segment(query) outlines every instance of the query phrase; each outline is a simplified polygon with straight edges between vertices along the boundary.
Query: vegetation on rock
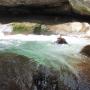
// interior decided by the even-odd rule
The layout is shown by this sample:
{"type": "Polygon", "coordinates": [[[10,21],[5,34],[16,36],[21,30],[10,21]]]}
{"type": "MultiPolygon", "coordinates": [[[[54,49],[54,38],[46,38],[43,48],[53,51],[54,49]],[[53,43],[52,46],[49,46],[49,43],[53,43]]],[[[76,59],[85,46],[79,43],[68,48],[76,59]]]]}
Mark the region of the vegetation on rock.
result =
{"type": "Polygon", "coordinates": [[[22,23],[12,23],[13,29],[13,33],[17,33],[18,35],[18,33],[31,34],[31,33],[38,34],[42,34],[47,33],[48,29],[46,25],[35,23],[29,23],[26,22],[22,23]]]}

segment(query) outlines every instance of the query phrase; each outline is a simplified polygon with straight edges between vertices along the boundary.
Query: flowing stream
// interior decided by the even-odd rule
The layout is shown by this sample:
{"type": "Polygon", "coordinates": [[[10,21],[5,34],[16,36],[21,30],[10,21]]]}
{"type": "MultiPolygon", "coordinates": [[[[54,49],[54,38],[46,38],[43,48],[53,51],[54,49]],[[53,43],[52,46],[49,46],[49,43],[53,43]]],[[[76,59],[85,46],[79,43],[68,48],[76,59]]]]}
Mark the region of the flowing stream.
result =
{"type": "Polygon", "coordinates": [[[80,52],[83,47],[84,46],[90,44],[90,40],[88,39],[78,37],[68,36],[63,36],[66,40],[69,43],[67,44],[61,44],[61,45],[56,43],[56,41],[58,37],[58,35],[52,35],[48,36],[42,35],[25,35],[20,34],[16,35],[1,35],[0,38],[0,52],[11,52],[16,53],[20,55],[24,55],[25,56],[31,58],[39,64],[37,65],[45,65],[47,67],[52,68],[56,70],[59,70],[61,75],[60,80],[64,82],[65,85],[67,85],[73,89],[71,90],[90,90],[90,77],[87,83],[87,81],[86,78],[81,78],[80,74],[80,70],[77,65],[81,63],[88,62],[89,58],[88,60],[84,59],[84,56],[81,55],[80,52]],[[76,81],[74,77],[67,72],[68,70],[76,76],[78,80],[76,81]],[[79,87],[79,89],[76,88],[79,87]]]}

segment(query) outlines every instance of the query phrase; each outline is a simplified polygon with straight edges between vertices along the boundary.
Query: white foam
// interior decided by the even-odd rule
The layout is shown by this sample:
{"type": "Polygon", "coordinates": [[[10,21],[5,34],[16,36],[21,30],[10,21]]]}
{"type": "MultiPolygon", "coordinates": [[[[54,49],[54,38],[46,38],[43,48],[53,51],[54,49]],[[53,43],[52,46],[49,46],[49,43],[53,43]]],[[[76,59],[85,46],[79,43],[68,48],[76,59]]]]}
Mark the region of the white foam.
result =
{"type": "MultiPolygon", "coordinates": [[[[0,40],[4,39],[5,40],[15,40],[28,41],[46,41],[55,42],[59,36],[60,35],[48,35],[50,36],[44,35],[36,35],[32,34],[26,35],[22,34],[10,35],[4,35],[1,31],[0,33],[0,40]]],[[[63,36],[63,38],[65,38],[68,43],[71,44],[79,44],[90,43],[90,41],[86,40],[88,39],[78,37],[70,36],[63,36]]]]}

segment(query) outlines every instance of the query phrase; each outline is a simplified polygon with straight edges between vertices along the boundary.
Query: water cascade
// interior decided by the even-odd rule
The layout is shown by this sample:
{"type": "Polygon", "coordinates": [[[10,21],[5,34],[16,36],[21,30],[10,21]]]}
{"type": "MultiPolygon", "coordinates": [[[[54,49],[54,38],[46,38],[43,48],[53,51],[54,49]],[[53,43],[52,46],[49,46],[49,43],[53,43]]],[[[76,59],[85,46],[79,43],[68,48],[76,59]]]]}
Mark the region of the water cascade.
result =
{"type": "MultiPolygon", "coordinates": [[[[31,90],[89,90],[90,88],[90,82],[89,80],[90,78],[87,78],[85,78],[85,74],[83,70],[81,70],[80,65],[81,65],[88,62],[90,66],[90,59],[80,54],[80,49],[81,51],[82,47],[88,44],[90,44],[90,40],[85,38],[70,36],[63,36],[63,38],[65,38],[68,43],[69,44],[57,44],[56,41],[59,35],[49,35],[51,36],[43,35],[32,35],[34,34],[26,35],[21,34],[13,35],[4,35],[2,32],[0,38],[0,52],[1,54],[8,53],[12,53],[24,56],[28,58],[32,58],[32,62],[33,61],[37,63],[37,69],[38,67],[41,73],[41,75],[40,73],[37,75],[34,77],[37,88],[35,87],[31,90]],[[47,87],[50,83],[47,83],[50,81],[48,81],[50,77],[50,72],[52,72],[53,76],[58,76],[58,87],[54,85],[51,87],[53,88],[47,87]],[[41,82],[40,80],[39,82],[39,79],[37,78],[43,77],[41,82]],[[55,75],[55,73],[54,71],[58,72],[57,75],[55,75]],[[41,86],[38,84],[41,83],[41,86]],[[39,74],[40,74],[40,76],[38,76],[39,74]],[[42,76],[43,73],[44,76],[42,76]],[[87,79],[88,79],[88,83],[87,80],[87,79]],[[35,78],[36,76],[36,80],[35,78]],[[83,80],[82,78],[83,76],[83,80]]],[[[28,90],[27,88],[26,90],[28,90]]]]}

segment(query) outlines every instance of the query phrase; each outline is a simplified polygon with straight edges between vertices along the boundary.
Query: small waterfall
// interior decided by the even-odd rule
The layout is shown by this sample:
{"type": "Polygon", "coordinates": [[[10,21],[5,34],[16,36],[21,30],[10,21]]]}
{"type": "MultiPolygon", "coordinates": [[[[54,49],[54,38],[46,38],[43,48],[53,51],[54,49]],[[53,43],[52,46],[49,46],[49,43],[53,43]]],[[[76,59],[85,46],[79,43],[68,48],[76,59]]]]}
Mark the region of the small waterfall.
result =
{"type": "MultiPolygon", "coordinates": [[[[25,56],[29,58],[33,58],[34,61],[38,63],[38,65],[42,65],[46,67],[51,68],[55,70],[59,71],[60,75],[60,81],[61,81],[67,86],[71,88],[71,90],[78,90],[77,87],[80,90],[84,90],[83,88],[87,87],[87,85],[83,80],[84,85],[81,84],[82,80],[79,75],[79,70],[77,66],[79,64],[83,62],[84,62],[84,60],[80,54],[79,51],[80,53],[81,48],[85,45],[90,44],[90,40],[84,38],[68,36],[63,36],[66,40],[69,43],[65,45],[64,44],[60,45],[56,43],[56,41],[58,37],[58,35],[52,35],[48,36],[44,35],[27,35],[19,34],[17,35],[6,35],[0,36],[0,51],[3,52],[15,53],[21,55],[25,56]]],[[[88,88],[90,88],[89,85],[88,88]]],[[[90,89],[85,89],[88,90],[90,89]]]]}

